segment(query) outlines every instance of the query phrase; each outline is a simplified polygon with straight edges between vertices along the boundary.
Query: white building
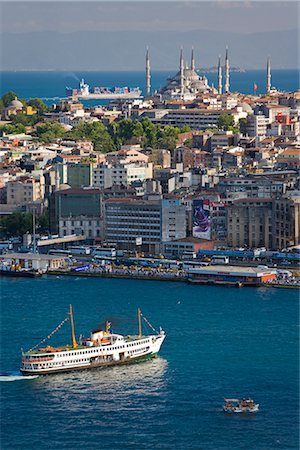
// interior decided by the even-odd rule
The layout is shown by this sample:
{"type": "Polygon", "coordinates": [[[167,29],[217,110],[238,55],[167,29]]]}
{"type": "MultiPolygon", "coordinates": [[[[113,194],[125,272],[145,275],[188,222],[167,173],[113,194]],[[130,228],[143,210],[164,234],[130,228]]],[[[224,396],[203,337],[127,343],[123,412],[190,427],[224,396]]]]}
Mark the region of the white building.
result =
{"type": "Polygon", "coordinates": [[[102,189],[110,188],[114,185],[130,185],[134,181],[138,180],[142,181],[153,178],[153,166],[151,162],[147,164],[125,164],[127,165],[119,164],[114,165],[108,164],[99,164],[93,171],[93,187],[96,187],[102,189]]]}

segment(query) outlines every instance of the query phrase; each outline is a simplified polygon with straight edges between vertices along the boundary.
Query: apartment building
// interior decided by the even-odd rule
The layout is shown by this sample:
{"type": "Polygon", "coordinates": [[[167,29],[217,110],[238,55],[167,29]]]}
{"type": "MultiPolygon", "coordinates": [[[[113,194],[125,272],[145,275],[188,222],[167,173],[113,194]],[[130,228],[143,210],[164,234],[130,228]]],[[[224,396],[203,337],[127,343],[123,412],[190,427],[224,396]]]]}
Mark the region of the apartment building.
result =
{"type": "Polygon", "coordinates": [[[29,176],[23,176],[19,177],[15,180],[11,180],[7,182],[6,186],[6,190],[7,204],[14,205],[19,205],[34,202],[38,200],[43,200],[45,193],[45,185],[44,178],[42,175],[37,178],[29,176]]]}

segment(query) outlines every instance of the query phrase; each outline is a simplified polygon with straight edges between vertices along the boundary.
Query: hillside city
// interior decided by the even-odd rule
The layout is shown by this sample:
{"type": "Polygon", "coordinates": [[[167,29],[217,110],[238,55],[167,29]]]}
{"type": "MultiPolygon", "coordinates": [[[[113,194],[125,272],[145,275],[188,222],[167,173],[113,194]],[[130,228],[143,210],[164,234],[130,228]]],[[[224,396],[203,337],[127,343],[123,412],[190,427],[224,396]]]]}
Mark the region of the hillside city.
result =
{"type": "Polygon", "coordinates": [[[158,92],[151,93],[149,52],[146,57],[146,97],[137,99],[114,99],[104,106],[87,106],[74,95],[49,107],[39,99],[22,100],[12,91],[1,98],[0,194],[1,210],[1,236],[3,240],[24,236],[24,242],[18,241],[17,249],[37,247],[41,252],[54,247],[45,245],[46,236],[58,248],[66,248],[66,244],[86,244],[114,248],[121,251],[178,259],[220,250],[233,250],[248,253],[257,249],[286,253],[299,245],[300,92],[281,92],[271,86],[271,72],[269,59],[267,65],[265,95],[247,94],[230,91],[230,76],[228,54],[225,61],[225,85],[223,69],[219,60],[217,88],[208,85],[207,78],[196,73],[193,52],[190,67],[184,64],[181,50],[179,72],[158,92]],[[33,213],[35,223],[32,237],[33,213]]]}

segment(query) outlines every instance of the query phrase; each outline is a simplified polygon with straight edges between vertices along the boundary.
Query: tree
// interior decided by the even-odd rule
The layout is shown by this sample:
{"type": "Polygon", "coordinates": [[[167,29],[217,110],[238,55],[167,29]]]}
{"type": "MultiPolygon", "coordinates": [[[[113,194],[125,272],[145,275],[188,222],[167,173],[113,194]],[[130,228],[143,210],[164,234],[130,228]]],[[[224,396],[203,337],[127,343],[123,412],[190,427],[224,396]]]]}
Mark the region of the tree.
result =
{"type": "Polygon", "coordinates": [[[147,116],[141,122],[142,126],[144,130],[145,140],[145,145],[146,147],[157,148],[157,130],[161,127],[156,127],[147,116]]]}
{"type": "Polygon", "coordinates": [[[41,214],[37,216],[37,231],[40,233],[48,233],[49,231],[49,216],[48,211],[46,211],[41,214]]]}
{"type": "Polygon", "coordinates": [[[19,123],[17,124],[8,124],[0,127],[0,133],[2,137],[5,133],[7,135],[14,134],[22,134],[26,132],[26,129],[24,125],[19,123]]]}
{"type": "Polygon", "coordinates": [[[10,118],[13,124],[21,124],[25,126],[33,126],[38,120],[38,118],[36,114],[32,115],[27,115],[21,112],[11,116],[10,118]]]}
{"type": "Polygon", "coordinates": [[[184,142],[184,146],[189,147],[187,148],[192,148],[193,146],[193,140],[191,139],[186,139],[184,142]]]}
{"type": "Polygon", "coordinates": [[[160,148],[162,148],[170,150],[174,150],[176,146],[177,140],[180,133],[180,129],[176,127],[173,127],[168,125],[159,131],[159,135],[158,144],[160,148]]]}
{"type": "Polygon", "coordinates": [[[48,106],[39,98],[31,98],[27,103],[28,106],[32,106],[32,108],[36,110],[39,115],[41,115],[45,112],[49,110],[48,106]]]}
{"type": "Polygon", "coordinates": [[[4,107],[7,107],[17,96],[16,92],[10,91],[8,92],[1,97],[4,107]]]}
{"type": "Polygon", "coordinates": [[[94,122],[90,123],[81,123],[73,128],[70,132],[66,133],[65,137],[67,138],[76,140],[85,139],[92,141],[95,150],[103,153],[107,153],[115,150],[115,145],[113,140],[106,127],[100,122],[94,122]]]}
{"type": "Polygon", "coordinates": [[[219,129],[221,129],[225,131],[229,131],[229,127],[234,127],[235,124],[233,114],[221,113],[219,117],[218,124],[219,129]]]}
{"type": "Polygon", "coordinates": [[[36,133],[40,140],[44,142],[49,142],[59,138],[63,137],[65,133],[65,130],[63,126],[57,122],[47,122],[37,126],[36,133]]]}
{"type": "Polygon", "coordinates": [[[239,121],[239,128],[241,132],[241,133],[246,134],[246,130],[247,120],[246,118],[241,118],[239,121]]]}
{"type": "Polygon", "coordinates": [[[16,212],[8,216],[0,219],[0,225],[2,234],[7,237],[16,236],[21,236],[28,232],[32,232],[33,228],[33,224],[32,215],[33,214],[29,213],[16,212]]]}
{"type": "Polygon", "coordinates": [[[180,133],[184,133],[192,131],[191,130],[191,128],[187,125],[183,125],[180,129],[180,133]]]}
{"type": "Polygon", "coordinates": [[[133,136],[140,137],[144,137],[145,135],[144,129],[142,125],[139,121],[135,120],[133,124],[133,136]]]}

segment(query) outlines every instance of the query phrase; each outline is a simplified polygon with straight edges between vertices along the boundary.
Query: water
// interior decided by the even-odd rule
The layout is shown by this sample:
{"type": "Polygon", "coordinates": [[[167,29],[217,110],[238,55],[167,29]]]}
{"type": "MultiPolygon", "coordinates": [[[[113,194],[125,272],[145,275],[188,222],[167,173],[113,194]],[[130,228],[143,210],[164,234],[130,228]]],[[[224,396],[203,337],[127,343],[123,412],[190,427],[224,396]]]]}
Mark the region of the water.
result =
{"type": "MultiPolygon", "coordinates": [[[[117,72],[0,72],[0,96],[10,90],[15,91],[20,98],[40,97],[45,99],[65,96],[65,86],[77,87],[80,79],[84,78],[87,83],[91,86],[127,86],[134,87],[139,86],[145,93],[145,73],[141,71],[139,72],[117,72]]],[[[264,93],[266,89],[266,70],[256,70],[230,74],[230,90],[235,91],[253,94],[253,86],[255,81],[258,87],[257,94],[264,93]]],[[[282,91],[294,91],[299,89],[299,70],[272,70],[272,84],[282,91]]],[[[152,91],[160,88],[166,84],[166,79],[171,76],[175,75],[176,71],[172,72],[160,71],[153,71],[151,74],[152,91]]],[[[217,87],[217,73],[206,74],[210,84],[213,83],[217,87]]],[[[93,102],[99,104],[99,100],[93,102]]]]}
{"type": "MultiPolygon", "coordinates": [[[[1,335],[2,339],[1,371],[15,376],[19,366],[20,348],[28,349],[54,329],[66,315],[70,302],[74,306],[76,334],[86,334],[96,325],[108,318],[112,321],[114,330],[125,334],[136,331],[135,315],[138,305],[154,327],[162,325],[167,335],[158,359],[138,364],[48,376],[30,380],[0,383],[2,400],[2,449],[105,449],[116,450],[131,449],[204,450],[239,449],[298,449],[298,291],[258,288],[229,288],[198,286],[170,282],[52,277],[38,279],[1,279],[2,317],[1,335]],[[260,405],[260,412],[253,415],[226,415],[220,410],[225,396],[241,397],[252,396],[260,405]]],[[[70,331],[67,323],[54,337],[53,344],[70,342],[70,331]]]]}

